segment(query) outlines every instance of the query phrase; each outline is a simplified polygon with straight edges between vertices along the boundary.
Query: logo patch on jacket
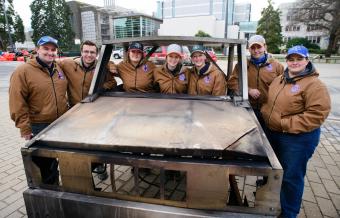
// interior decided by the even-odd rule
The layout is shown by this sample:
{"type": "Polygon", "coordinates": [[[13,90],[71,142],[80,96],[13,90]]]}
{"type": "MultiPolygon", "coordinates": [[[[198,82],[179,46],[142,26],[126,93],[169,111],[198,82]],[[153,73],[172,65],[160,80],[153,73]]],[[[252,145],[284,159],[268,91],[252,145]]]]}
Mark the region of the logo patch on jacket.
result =
{"type": "Polygon", "coordinates": [[[272,64],[270,64],[266,66],[266,68],[268,71],[272,71],[273,67],[272,68],[272,64]]]}
{"type": "Polygon", "coordinates": [[[66,79],[65,78],[62,72],[58,71],[57,70],[58,74],[58,78],[62,80],[66,79]]]}
{"type": "Polygon", "coordinates": [[[296,93],[300,91],[300,85],[296,84],[292,86],[291,89],[291,93],[296,93]]]}
{"type": "Polygon", "coordinates": [[[208,76],[204,77],[204,82],[207,84],[211,83],[210,82],[210,78],[211,77],[208,76]]]}
{"type": "Polygon", "coordinates": [[[186,77],[185,79],[185,73],[184,75],[183,73],[179,75],[179,80],[181,81],[185,81],[186,77]]]}
{"type": "Polygon", "coordinates": [[[143,67],[144,72],[147,72],[148,71],[148,67],[147,64],[144,64],[143,67]]]}

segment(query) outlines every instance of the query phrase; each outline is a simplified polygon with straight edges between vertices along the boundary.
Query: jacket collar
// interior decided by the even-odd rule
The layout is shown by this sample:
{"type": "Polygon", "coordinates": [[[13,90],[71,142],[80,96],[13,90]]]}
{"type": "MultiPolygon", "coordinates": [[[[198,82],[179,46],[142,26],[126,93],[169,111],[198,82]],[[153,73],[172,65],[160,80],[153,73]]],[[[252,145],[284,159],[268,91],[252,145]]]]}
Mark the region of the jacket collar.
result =
{"type": "Polygon", "coordinates": [[[320,75],[316,72],[314,65],[309,61],[309,62],[304,70],[297,75],[291,78],[289,75],[287,67],[284,72],[283,78],[286,83],[294,83],[299,80],[305,77],[310,76],[316,76],[320,75]]]}
{"type": "Polygon", "coordinates": [[[78,57],[74,59],[75,63],[79,66],[84,70],[87,72],[87,71],[91,71],[91,70],[95,69],[97,62],[97,60],[94,61],[89,67],[85,67],[83,61],[81,57],[78,57]]]}
{"type": "Polygon", "coordinates": [[[208,62],[199,70],[195,67],[194,66],[195,71],[197,74],[197,75],[201,76],[209,74],[213,65],[209,62],[208,62]]]}
{"type": "Polygon", "coordinates": [[[177,64],[176,68],[173,70],[172,71],[168,68],[166,63],[162,66],[164,67],[162,68],[168,72],[172,75],[175,76],[180,74],[182,69],[182,64],[177,64]]]}

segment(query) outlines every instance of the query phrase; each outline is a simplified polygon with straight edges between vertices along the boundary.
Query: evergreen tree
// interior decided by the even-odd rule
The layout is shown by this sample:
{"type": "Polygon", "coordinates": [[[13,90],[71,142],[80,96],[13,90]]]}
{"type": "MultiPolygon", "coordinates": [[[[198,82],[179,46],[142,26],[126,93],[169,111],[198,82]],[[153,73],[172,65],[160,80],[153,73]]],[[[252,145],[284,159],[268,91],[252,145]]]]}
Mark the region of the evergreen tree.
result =
{"type": "Polygon", "coordinates": [[[195,37],[211,37],[209,34],[201,30],[199,30],[195,35],[195,37]]]}
{"type": "Polygon", "coordinates": [[[20,16],[18,15],[16,15],[15,18],[15,23],[14,27],[15,33],[15,40],[18,42],[24,43],[25,39],[25,34],[23,22],[20,16]]]}
{"type": "Polygon", "coordinates": [[[282,42],[281,26],[280,21],[280,12],[278,9],[274,10],[271,0],[267,0],[269,4],[268,7],[263,9],[261,13],[262,16],[258,23],[258,27],[257,28],[256,33],[263,36],[266,40],[267,48],[269,52],[274,53],[279,53],[280,51],[279,46],[281,46],[282,42]]]}
{"type": "Polygon", "coordinates": [[[32,13],[31,22],[31,26],[33,30],[32,41],[37,42],[41,36],[48,35],[57,39],[61,49],[70,49],[74,44],[74,34],[72,30],[70,19],[70,10],[68,6],[64,0],[34,0],[30,6],[32,13]]]}
{"type": "Polygon", "coordinates": [[[0,0],[0,37],[2,41],[1,43],[3,47],[4,50],[10,45],[8,32],[10,32],[12,37],[12,42],[15,43],[15,38],[13,34],[14,30],[14,13],[13,0],[5,0],[7,1],[6,6],[6,12],[8,24],[8,26],[6,25],[4,9],[4,1],[2,0],[0,0]]]}

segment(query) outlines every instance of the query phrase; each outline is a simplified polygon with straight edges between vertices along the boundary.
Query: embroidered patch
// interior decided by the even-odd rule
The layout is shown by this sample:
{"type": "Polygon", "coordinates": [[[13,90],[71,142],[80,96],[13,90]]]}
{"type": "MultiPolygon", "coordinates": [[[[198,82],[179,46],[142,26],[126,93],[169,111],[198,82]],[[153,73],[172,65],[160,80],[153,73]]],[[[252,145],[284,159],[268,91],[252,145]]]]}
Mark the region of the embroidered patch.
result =
{"type": "Polygon", "coordinates": [[[58,78],[62,80],[66,79],[65,78],[62,72],[58,71],[57,70],[58,74],[58,78]]]}
{"type": "Polygon", "coordinates": [[[144,72],[147,72],[148,71],[148,67],[146,63],[144,66],[143,64],[143,68],[144,72]]]}
{"type": "Polygon", "coordinates": [[[210,83],[210,78],[211,77],[207,76],[205,78],[204,76],[204,81],[206,84],[210,83]]]}
{"type": "Polygon", "coordinates": [[[267,65],[266,67],[268,71],[272,71],[273,68],[271,64],[267,65]]]}
{"type": "Polygon", "coordinates": [[[291,89],[291,93],[296,93],[300,91],[300,86],[297,84],[296,84],[292,86],[291,89]]]}
{"type": "Polygon", "coordinates": [[[185,79],[185,73],[184,75],[183,73],[179,75],[179,80],[181,81],[185,81],[186,77],[185,79]]]}

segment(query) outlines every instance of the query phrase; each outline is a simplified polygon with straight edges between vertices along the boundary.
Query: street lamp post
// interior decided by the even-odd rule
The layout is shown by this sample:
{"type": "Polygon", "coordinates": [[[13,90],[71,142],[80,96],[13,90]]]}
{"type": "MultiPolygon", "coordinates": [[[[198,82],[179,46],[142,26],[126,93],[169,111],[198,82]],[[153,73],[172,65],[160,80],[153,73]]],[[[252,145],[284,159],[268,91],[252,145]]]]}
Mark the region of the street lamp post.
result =
{"type": "Polygon", "coordinates": [[[14,46],[12,40],[10,29],[8,22],[6,10],[6,0],[3,0],[3,6],[5,18],[5,23],[6,25],[9,38],[9,42],[12,48],[12,51],[14,51],[14,46]]]}

